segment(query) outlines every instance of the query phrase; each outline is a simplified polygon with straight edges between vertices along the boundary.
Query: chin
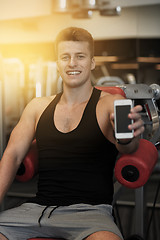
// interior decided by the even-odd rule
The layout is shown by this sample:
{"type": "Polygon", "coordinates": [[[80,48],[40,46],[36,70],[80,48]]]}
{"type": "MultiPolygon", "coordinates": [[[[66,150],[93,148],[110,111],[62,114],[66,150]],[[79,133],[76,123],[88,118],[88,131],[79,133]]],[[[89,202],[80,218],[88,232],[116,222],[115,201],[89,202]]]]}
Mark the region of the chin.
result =
{"type": "Polygon", "coordinates": [[[81,80],[81,82],[79,81],[77,81],[77,78],[76,80],[71,80],[65,83],[66,86],[71,87],[73,88],[78,87],[84,84],[83,83],[81,80]]]}

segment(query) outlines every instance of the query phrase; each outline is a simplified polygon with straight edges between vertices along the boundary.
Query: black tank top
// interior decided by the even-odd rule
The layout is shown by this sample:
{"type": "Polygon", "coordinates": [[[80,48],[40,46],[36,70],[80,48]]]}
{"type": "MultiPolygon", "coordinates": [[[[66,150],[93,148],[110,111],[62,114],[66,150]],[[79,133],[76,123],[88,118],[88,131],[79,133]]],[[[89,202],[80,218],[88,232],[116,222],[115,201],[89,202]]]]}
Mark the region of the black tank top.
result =
{"type": "Polygon", "coordinates": [[[110,204],[112,203],[113,189],[113,171],[117,154],[118,153],[114,145],[105,138],[99,127],[96,116],[96,106],[100,96],[101,91],[94,88],[91,96],[86,106],[79,124],[75,129],[67,133],[62,133],[55,127],[53,119],[55,108],[61,97],[62,93],[58,94],[43,112],[38,123],[36,133],[36,137],[39,154],[39,168],[38,191],[36,197],[31,201],[43,205],[67,205],[79,203],[96,204],[100,204],[105,203],[110,204]]]}

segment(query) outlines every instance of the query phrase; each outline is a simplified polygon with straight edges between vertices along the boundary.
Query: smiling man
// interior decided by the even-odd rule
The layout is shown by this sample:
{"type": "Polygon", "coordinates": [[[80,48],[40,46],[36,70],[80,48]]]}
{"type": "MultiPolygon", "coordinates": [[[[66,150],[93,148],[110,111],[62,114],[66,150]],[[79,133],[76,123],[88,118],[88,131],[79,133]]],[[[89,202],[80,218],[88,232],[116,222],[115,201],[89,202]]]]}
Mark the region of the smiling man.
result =
{"type": "Polygon", "coordinates": [[[60,74],[63,80],[63,91],[55,96],[46,97],[33,99],[26,107],[19,122],[12,132],[6,149],[0,163],[0,200],[2,200],[14,178],[16,173],[34,138],[36,137],[39,155],[39,169],[38,190],[36,197],[23,204],[19,207],[5,211],[0,214],[0,240],[8,239],[11,240],[25,240],[29,238],[40,237],[56,237],[68,240],[119,240],[123,238],[113,219],[112,212],[113,188],[113,171],[118,151],[125,153],[130,153],[137,149],[139,142],[139,137],[144,130],[143,123],[140,117],[141,106],[135,106],[127,116],[135,121],[127,127],[134,130],[134,139],[125,139],[117,142],[114,136],[113,107],[114,100],[123,98],[119,95],[112,95],[96,89],[91,85],[91,71],[95,68],[94,53],[94,46],[93,39],[90,33],[84,29],[71,27],[63,30],[57,37],[56,41],[57,65],[60,74]]]}

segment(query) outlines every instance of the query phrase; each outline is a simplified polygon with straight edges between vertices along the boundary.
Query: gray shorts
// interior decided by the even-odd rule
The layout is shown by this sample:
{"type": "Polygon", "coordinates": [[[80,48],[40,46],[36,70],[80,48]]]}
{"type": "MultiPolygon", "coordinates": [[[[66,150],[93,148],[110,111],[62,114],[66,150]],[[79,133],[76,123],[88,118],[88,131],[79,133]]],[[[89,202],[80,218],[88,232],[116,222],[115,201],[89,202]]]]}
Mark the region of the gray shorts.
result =
{"type": "Polygon", "coordinates": [[[97,205],[81,204],[77,204],[68,206],[52,207],[47,207],[36,204],[30,203],[24,203],[19,207],[11,209],[5,211],[0,213],[0,233],[1,233],[10,240],[25,240],[29,238],[44,237],[62,238],[70,240],[81,240],[85,238],[91,234],[98,231],[109,231],[114,233],[122,239],[123,238],[118,228],[114,222],[112,215],[112,206],[103,204],[97,205]]]}

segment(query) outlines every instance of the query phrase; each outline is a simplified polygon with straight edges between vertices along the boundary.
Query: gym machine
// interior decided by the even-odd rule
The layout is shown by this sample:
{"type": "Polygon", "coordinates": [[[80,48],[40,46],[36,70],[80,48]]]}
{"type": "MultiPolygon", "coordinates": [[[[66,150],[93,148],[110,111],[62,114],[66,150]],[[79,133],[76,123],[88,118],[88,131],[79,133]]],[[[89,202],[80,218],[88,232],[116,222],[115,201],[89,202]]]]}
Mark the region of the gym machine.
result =
{"type": "MultiPolygon", "coordinates": [[[[131,188],[135,188],[135,224],[134,228],[135,236],[132,238],[128,238],[131,240],[143,240],[145,236],[144,223],[144,210],[145,204],[144,193],[144,189],[143,185],[145,184],[146,179],[148,179],[147,172],[148,172],[147,168],[149,167],[152,173],[153,167],[156,171],[160,171],[160,163],[159,161],[154,168],[153,157],[150,162],[147,158],[146,149],[144,149],[144,163],[147,163],[143,170],[141,168],[140,164],[142,163],[136,160],[133,155],[131,158],[124,157],[121,160],[120,164],[117,164],[115,169],[118,173],[118,179],[122,185],[131,188]],[[129,180],[136,178],[137,173],[142,171],[143,175],[142,179],[138,178],[138,181],[133,182],[129,180]],[[121,171],[124,170],[127,165],[127,168],[124,175],[121,175],[121,171]],[[131,161],[135,168],[129,165],[131,161]],[[152,162],[152,168],[150,163],[152,162]]],[[[142,117],[145,125],[145,129],[144,133],[142,137],[147,140],[154,144],[155,146],[159,145],[160,137],[160,111],[158,108],[157,102],[160,98],[160,86],[156,84],[153,84],[149,86],[144,84],[124,84],[116,86],[120,88],[125,92],[125,97],[134,100],[135,105],[139,104],[143,106],[142,117]]],[[[103,90],[105,87],[97,87],[103,90]]]]}
{"type": "MultiPolygon", "coordinates": [[[[135,104],[139,104],[143,105],[142,118],[145,124],[145,130],[143,135],[142,138],[146,139],[153,143],[156,147],[159,143],[160,139],[160,111],[158,108],[157,102],[156,101],[160,99],[160,86],[156,84],[151,84],[153,85],[148,86],[144,84],[130,84],[126,85],[120,86],[126,94],[126,98],[134,99],[135,103],[135,104]]],[[[144,227],[144,215],[145,203],[144,194],[145,196],[144,190],[143,183],[141,187],[135,189],[135,230],[136,236],[132,238],[136,240],[145,239],[146,235],[144,227]]],[[[156,171],[160,171],[160,162],[157,162],[155,169],[156,171]]],[[[131,175],[137,174],[131,171],[130,172],[131,175]]],[[[148,171],[144,171],[144,175],[146,176],[148,171]]],[[[147,155],[145,153],[145,149],[144,151],[144,155],[147,159],[147,155]]],[[[146,158],[146,162],[148,161],[146,158]]],[[[132,239],[131,237],[130,240],[132,239]]]]}

